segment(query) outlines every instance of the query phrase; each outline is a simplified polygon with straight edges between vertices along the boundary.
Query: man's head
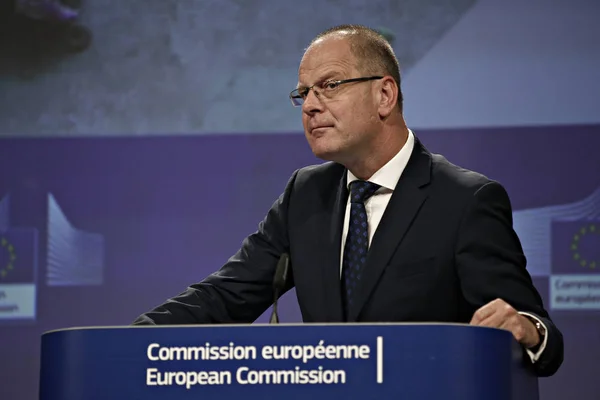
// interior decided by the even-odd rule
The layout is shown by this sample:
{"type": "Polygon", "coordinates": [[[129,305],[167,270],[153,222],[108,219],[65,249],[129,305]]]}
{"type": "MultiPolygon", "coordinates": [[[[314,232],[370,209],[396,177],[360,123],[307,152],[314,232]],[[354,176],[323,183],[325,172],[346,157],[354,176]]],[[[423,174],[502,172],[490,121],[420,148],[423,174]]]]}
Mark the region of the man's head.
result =
{"type": "Polygon", "coordinates": [[[346,165],[356,163],[359,159],[373,156],[372,152],[382,145],[382,141],[387,140],[385,136],[402,125],[402,100],[398,62],[390,45],[379,33],[366,27],[350,25],[343,25],[322,32],[310,43],[300,63],[299,71],[298,90],[291,94],[292,100],[302,107],[302,119],[307,139],[314,153],[320,158],[339,162],[346,165]]]}

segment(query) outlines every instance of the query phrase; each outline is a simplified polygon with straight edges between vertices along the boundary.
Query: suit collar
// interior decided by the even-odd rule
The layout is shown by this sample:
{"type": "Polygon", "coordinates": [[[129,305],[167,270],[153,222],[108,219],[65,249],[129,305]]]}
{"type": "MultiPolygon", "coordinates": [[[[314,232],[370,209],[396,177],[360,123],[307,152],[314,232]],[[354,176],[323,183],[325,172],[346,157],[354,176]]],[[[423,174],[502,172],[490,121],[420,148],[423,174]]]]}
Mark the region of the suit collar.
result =
{"type": "MultiPolygon", "coordinates": [[[[427,198],[427,192],[422,188],[429,183],[431,171],[431,155],[415,135],[412,152],[404,170],[401,174],[386,210],[375,234],[370,248],[363,280],[357,299],[357,307],[350,311],[349,321],[357,321],[361,311],[370,296],[395,249],[399,245],[420,208],[427,198]]],[[[334,168],[334,181],[338,188],[332,193],[331,186],[322,187],[322,196],[324,208],[320,219],[322,232],[326,233],[322,250],[314,253],[323,259],[315,259],[315,265],[320,265],[321,278],[320,283],[324,301],[324,313],[326,322],[344,322],[344,314],[341,298],[340,267],[340,259],[342,232],[348,196],[347,181],[347,170],[338,164],[339,169],[334,168]]]]}
{"type": "Polygon", "coordinates": [[[412,223],[428,196],[427,191],[422,188],[430,182],[431,174],[431,155],[419,141],[415,139],[415,145],[404,172],[400,177],[373,238],[369,251],[365,268],[354,307],[349,313],[348,321],[358,321],[361,312],[376,286],[392,255],[407,233],[412,223]]]}
{"type": "MultiPolygon", "coordinates": [[[[326,322],[343,322],[344,318],[341,294],[340,269],[340,257],[342,234],[345,212],[348,196],[348,192],[346,184],[346,174],[340,174],[338,180],[338,186],[333,197],[331,187],[325,189],[328,194],[324,197],[328,199],[326,209],[322,219],[323,223],[323,232],[326,232],[326,238],[324,242],[325,248],[323,254],[325,255],[324,260],[315,260],[317,265],[322,265],[321,271],[322,275],[321,284],[324,295],[325,302],[323,306],[326,311],[326,322]]],[[[340,168],[341,172],[346,170],[340,168]]]]}
{"type": "MultiPolygon", "coordinates": [[[[432,156],[430,152],[426,148],[419,139],[415,135],[415,142],[413,150],[402,177],[401,178],[411,182],[415,186],[420,188],[428,184],[431,178],[432,156]]],[[[400,179],[399,183],[403,181],[400,179]]]]}

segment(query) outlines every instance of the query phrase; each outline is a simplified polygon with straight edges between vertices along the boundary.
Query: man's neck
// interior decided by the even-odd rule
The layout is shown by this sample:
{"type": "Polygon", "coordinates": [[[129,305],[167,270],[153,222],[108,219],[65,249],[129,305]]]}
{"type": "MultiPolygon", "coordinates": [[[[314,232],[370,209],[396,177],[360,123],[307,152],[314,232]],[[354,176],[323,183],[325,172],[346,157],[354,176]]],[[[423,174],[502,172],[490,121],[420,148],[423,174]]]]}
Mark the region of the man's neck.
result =
{"type": "Polygon", "coordinates": [[[354,163],[349,163],[346,167],[358,178],[362,180],[367,180],[386,164],[402,149],[408,138],[408,128],[404,125],[402,130],[382,135],[382,140],[376,143],[374,148],[370,149],[369,153],[361,157],[354,163]]]}

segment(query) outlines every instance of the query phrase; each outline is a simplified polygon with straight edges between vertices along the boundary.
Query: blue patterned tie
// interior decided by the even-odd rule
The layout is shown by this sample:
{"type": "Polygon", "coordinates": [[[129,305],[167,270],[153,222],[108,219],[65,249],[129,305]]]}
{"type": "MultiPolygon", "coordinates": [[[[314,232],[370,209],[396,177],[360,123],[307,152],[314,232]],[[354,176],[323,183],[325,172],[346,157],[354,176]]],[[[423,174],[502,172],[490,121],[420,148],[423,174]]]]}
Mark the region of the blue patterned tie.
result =
{"type": "Polygon", "coordinates": [[[364,203],[380,186],[376,184],[366,181],[357,180],[350,183],[350,198],[351,206],[348,231],[344,250],[342,272],[342,292],[345,308],[346,318],[353,304],[353,299],[365,265],[369,246],[369,236],[367,216],[364,203]]]}

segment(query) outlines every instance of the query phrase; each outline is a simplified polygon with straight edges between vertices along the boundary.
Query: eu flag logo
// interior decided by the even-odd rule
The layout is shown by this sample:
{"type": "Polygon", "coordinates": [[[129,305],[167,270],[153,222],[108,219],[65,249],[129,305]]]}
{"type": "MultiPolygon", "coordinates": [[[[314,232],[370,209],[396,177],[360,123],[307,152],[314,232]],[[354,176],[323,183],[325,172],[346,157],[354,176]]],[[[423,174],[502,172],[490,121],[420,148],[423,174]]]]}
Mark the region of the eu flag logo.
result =
{"type": "Polygon", "coordinates": [[[589,274],[600,273],[600,221],[596,220],[580,220],[578,221],[554,221],[552,224],[552,270],[553,274],[589,274]]]}
{"type": "Polygon", "coordinates": [[[33,283],[35,279],[37,252],[37,230],[29,228],[11,228],[4,232],[0,232],[0,284],[19,283],[33,283]]]}

